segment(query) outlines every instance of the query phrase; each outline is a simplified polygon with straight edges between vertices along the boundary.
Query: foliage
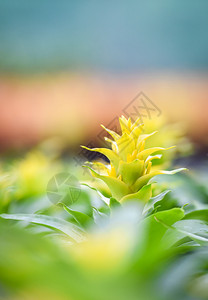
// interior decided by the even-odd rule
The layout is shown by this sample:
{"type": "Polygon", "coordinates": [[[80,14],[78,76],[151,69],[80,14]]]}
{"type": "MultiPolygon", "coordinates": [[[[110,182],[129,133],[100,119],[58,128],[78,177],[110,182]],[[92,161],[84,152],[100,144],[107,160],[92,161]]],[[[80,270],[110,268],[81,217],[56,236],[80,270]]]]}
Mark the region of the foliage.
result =
{"type": "Polygon", "coordinates": [[[208,193],[206,183],[197,176],[184,172],[169,176],[163,174],[173,174],[182,169],[174,171],[160,170],[160,165],[152,166],[152,160],[160,158],[158,151],[163,149],[156,147],[145,148],[146,140],[153,136],[142,131],[143,125],[139,124],[139,119],[134,123],[121,117],[120,122],[123,131],[121,135],[108,130],[114,140],[110,142],[112,149],[104,148],[88,149],[94,151],[98,151],[108,157],[110,163],[93,162],[90,170],[96,179],[92,182],[83,182],[78,199],[73,203],[69,202],[67,191],[65,197],[55,205],[47,198],[41,181],[45,181],[43,174],[54,174],[57,164],[49,161],[44,165],[41,160],[33,158],[28,165],[28,155],[23,163],[24,169],[16,164],[15,171],[19,172],[17,179],[13,179],[14,168],[0,178],[1,190],[0,237],[1,241],[0,254],[0,278],[1,286],[0,299],[75,299],[92,300],[113,299],[172,300],[179,299],[190,300],[207,299],[208,261],[208,193]],[[159,174],[163,175],[156,177],[158,184],[149,180],[159,174]],[[102,175],[97,172],[97,167],[101,167],[102,175]],[[35,168],[29,167],[34,161],[35,168]],[[126,148],[122,147],[126,141],[126,148]]]}

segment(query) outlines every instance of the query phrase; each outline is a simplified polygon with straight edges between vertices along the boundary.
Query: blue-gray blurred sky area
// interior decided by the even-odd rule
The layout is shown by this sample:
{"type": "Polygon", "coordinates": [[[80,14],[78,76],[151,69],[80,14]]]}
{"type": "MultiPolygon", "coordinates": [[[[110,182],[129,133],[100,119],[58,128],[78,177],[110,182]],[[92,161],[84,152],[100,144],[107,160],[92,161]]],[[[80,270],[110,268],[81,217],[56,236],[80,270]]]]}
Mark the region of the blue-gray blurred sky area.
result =
{"type": "Polygon", "coordinates": [[[160,0],[156,1],[140,0],[101,1],[95,0],[0,0],[0,72],[44,72],[62,70],[73,70],[131,72],[149,70],[208,70],[208,0],[160,0]]]}

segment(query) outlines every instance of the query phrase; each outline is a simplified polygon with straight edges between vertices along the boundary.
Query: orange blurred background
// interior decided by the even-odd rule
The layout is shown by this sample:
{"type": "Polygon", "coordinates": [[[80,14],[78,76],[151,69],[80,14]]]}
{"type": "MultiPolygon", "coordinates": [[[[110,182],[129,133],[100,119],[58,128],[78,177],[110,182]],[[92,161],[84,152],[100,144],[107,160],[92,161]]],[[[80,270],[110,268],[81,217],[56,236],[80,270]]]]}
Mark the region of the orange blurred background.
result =
{"type": "Polygon", "coordinates": [[[122,114],[123,110],[138,93],[142,90],[160,109],[162,114],[170,121],[176,121],[186,125],[188,134],[192,140],[206,146],[208,139],[208,122],[207,113],[208,109],[207,92],[208,80],[207,76],[203,75],[198,76],[192,75],[181,76],[160,74],[152,74],[152,76],[130,76],[90,75],[86,76],[63,73],[62,74],[47,76],[15,77],[0,77],[0,92],[1,96],[0,107],[0,134],[1,150],[10,148],[15,149],[21,149],[34,145],[40,141],[50,137],[58,137],[71,147],[76,147],[81,143],[87,139],[88,140],[100,130],[99,123],[107,124],[114,118],[122,114]]]}

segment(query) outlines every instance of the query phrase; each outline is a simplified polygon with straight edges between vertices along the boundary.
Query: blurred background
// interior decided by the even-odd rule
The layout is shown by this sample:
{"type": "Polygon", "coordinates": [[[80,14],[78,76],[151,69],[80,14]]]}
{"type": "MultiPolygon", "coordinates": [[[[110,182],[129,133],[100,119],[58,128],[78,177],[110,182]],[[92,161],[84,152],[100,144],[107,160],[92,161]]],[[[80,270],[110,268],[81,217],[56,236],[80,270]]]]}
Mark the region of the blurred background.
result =
{"type": "Polygon", "coordinates": [[[208,32],[208,2],[203,0],[196,1],[188,0],[181,1],[177,0],[144,1],[140,0],[100,1],[90,0],[86,1],[46,0],[26,1],[0,0],[0,151],[4,153],[17,153],[30,148],[49,138],[55,138],[64,150],[79,152],[79,145],[90,142],[100,131],[99,123],[107,125],[116,117],[124,113],[123,111],[141,90],[157,106],[166,120],[183,124],[190,140],[197,145],[198,151],[203,158],[207,158],[208,130],[208,120],[207,116],[208,106],[207,92],[208,80],[208,32]]]}
{"type": "Polygon", "coordinates": [[[118,117],[122,115],[134,119],[139,115],[146,125],[146,133],[159,129],[159,133],[146,142],[147,147],[166,147],[177,145],[175,149],[165,152],[160,162],[152,163],[154,167],[169,170],[186,166],[190,171],[177,174],[171,177],[164,176],[154,188],[153,197],[171,188],[171,194],[158,199],[159,205],[151,208],[151,212],[165,213],[169,225],[168,212],[176,206],[177,218],[170,213],[170,225],[179,219],[181,206],[187,211],[201,210],[204,223],[199,224],[196,231],[202,239],[207,238],[208,166],[208,1],[204,0],[114,0],[110,1],[52,0],[0,0],[0,240],[0,299],[102,299],[127,299],[160,300],[164,299],[207,300],[208,275],[207,249],[197,251],[197,244],[183,246],[193,250],[189,255],[175,256],[161,241],[164,226],[150,221],[150,226],[144,226],[145,230],[137,229],[137,208],[132,206],[126,214],[118,215],[112,223],[112,231],[100,223],[104,231],[97,231],[101,239],[94,238],[81,252],[75,247],[74,253],[63,250],[64,239],[55,244],[56,233],[60,233],[60,225],[68,228],[63,221],[81,225],[80,220],[88,226],[92,216],[110,214],[108,206],[95,195],[95,191],[85,188],[78,188],[79,200],[68,212],[52,200],[49,195],[59,195],[59,179],[72,174],[85,183],[93,180],[85,168],[80,167],[84,161],[96,158],[85,154],[79,145],[101,146],[104,133],[99,124],[118,131],[118,117]],[[17,220],[24,220],[17,230],[13,225],[14,214],[17,220]],[[115,227],[128,224],[126,234],[115,227]],[[26,215],[38,218],[30,225],[26,215]],[[51,188],[51,180],[57,184],[51,188]],[[51,216],[53,223],[47,223],[51,216]]]}

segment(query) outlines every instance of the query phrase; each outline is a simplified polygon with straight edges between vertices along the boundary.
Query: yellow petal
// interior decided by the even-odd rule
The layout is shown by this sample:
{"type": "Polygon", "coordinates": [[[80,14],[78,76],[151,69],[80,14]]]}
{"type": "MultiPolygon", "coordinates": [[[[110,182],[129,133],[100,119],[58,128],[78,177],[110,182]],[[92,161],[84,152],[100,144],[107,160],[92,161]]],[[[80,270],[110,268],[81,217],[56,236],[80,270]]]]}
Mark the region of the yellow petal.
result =
{"type": "Polygon", "coordinates": [[[134,139],[135,143],[135,147],[137,143],[137,141],[139,137],[143,131],[144,127],[144,124],[140,124],[131,131],[130,136],[134,139]]]}
{"type": "Polygon", "coordinates": [[[120,137],[120,135],[113,131],[107,128],[103,125],[100,126],[111,135],[115,141],[120,137]]]}
{"type": "Polygon", "coordinates": [[[153,160],[154,159],[159,159],[163,156],[161,154],[157,154],[159,155],[149,156],[148,157],[145,162],[147,165],[148,163],[148,162],[153,160]]]}
{"type": "Polygon", "coordinates": [[[121,127],[122,134],[127,133],[129,134],[131,130],[129,127],[128,122],[128,120],[123,116],[119,118],[120,127],[121,127]]]}
{"type": "Polygon", "coordinates": [[[155,152],[160,151],[164,151],[174,148],[175,146],[167,148],[157,147],[149,148],[144,150],[139,153],[138,154],[138,158],[141,159],[146,160],[148,156],[155,152]]]}
{"type": "Polygon", "coordinates": [[[115,168],[111,165],[110,164],[110,169],[108,171],[108,175],[112,177],[116,177],[116,172],[115,168]]]}
{"type": "Polygon", "coordinates": [[[158,132],[159,131],[155,131],[150,134],[144,134],[139,136],[137,142],[137,144],[136,145],[138,149],[143,141],[144,141],[158,132]]]}
{"type": "Polygon", "coordinates": [[[107,176],[108,172],[108,167],[104,164],[100,162],[86,162],[86,164],[91,165],[95,171],[96,170],[98,173],[106,174],[107,176]]]}
{"type": "Polygon", "coordinates": [[[138,190],[142,188],[145,184],[147,184],[152,177],[163,174],[170,175],[175,174],[182,171],[187,170],[186,168],[182,168],[178,169],[169,171],[157,170],[154,171],[149,174],[147,174],[138,178],[136,182],[133,187],[135,189],[133,190],[138,190]]]}
{"type": "Polygon", "coordinates": [[[117,140],[118,151],[119,149],[119,156],[123,159],[121,160],[127,161],[127,157],[129,153],[132,153],[135,149],[135,144],[133,140],[132,140],[130,136],[125,133],[117,140]]]}
{"type": "Polygon", "coordinates": [[[135,128],[141,126],[139,125],[143,125],[143,126],[145,125],[141,122],[141,120],[142,122],[141,117],[138,117],[134,123],[132,125],[131,129],[134,130],[135,128]]]}
{"type": "Polygon", "coordinates": [[[85,146],[81,146],[81,147],[90,151],[98,152],[104,155],[110,160],[112,164],[115,168],[117,170],[119,163],[120,160],[118,155],[110,149],[104,148],[89,148],[85,146]]]}

